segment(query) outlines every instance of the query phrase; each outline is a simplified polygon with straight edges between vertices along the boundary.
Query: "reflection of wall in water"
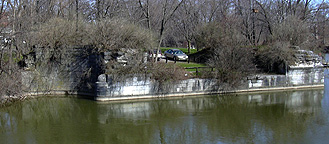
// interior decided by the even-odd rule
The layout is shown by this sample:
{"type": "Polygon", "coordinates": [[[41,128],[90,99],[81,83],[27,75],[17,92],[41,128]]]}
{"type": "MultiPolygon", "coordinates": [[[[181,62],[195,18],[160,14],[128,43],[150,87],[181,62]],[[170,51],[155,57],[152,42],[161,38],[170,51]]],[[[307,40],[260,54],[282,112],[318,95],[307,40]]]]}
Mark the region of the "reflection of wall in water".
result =
{"type": "Polygon", "coordinates": [[[188,112],[192,112],[205,109],[206,108],[213,107],[216,105],[211,98],[190,98],[192,99],[162,100],[158,101],[140,102],[127,103],[115,104],[99,104],[98,107],[98,120],[102,123],[104,124],[109,122],[110,116],[114,116],[116,117],[134,120],[143,119],[149,119],[152,114],[156,114],[157,112],[156,110],[162,109],[166,109],[166,110],[170,109],[177,112],[181,111],[188,112]]]}
{"type": "MultiPolygon", "coordinates": [[[[152,114],[156,114],[158,112],[156,110],[162,109],[178,111],[191,112],[195,112],[201,110],[214,108],[219,105],[218,100],[224,97],[219,96],[215,97],[192,98],[188,99],[178,99],[158,101],[140,102],[117,104],[98,104],[99,112],[98,118],[101,123],[107,123],[112,116],[128,119],[134,120],[143,119],[148,119],[152,114]]],[[[323,91],[314,91],[310,90],[308,91],[291,91],[271,93],[261,94],[246,95],[242,95],[237,97],[227,97],[232,100],[236,98],[238,99],[237,104],[242,104],[244,103],[255,104],[258,106],[275,105],[282,104],[289,112],[296,113],[313,113],[321,108],[321,100],[323,95],[323,91]]]]}
{"type": "Polygon", "coordinates": [[[250,103],[257,103],[257,105],[269,105],[280,104],[284,104],[287,109],[291,112],[302,113],[312,113],[317,110],[321,108],[321,100],[323,96],[323,91],[315,91],[309,90],[311,91],[300,91],[288,92],[272,93],[264,94],[252,95],[248,95],[248,97],[241,96],[240,99],[244,99],[244,100],[249,102],[250,103]]]}
{"type": "Polygon", "coordinates": [[[108,122],[111,117],[109,117],[114,115],[117,117],[128,119],[133,119],[148,118],[150,117],[150,113],[149,113],[151,106],[150,108],[150,103],[146,102],[134,102],[136,103],[132,103],[112,104],[102,104],[98,105],[99,110],[98,117],[99,121],[104,124],[108,122]]]}

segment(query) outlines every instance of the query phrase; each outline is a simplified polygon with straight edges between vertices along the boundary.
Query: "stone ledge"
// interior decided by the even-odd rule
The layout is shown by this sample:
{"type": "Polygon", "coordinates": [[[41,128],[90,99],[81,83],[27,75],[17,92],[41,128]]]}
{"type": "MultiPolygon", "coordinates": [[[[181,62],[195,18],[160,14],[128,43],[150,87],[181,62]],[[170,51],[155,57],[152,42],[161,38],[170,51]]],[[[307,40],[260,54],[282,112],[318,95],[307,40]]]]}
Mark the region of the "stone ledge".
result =
{"type": "Polygon", "coordinates": [[[112,97],[95,97],[95,100],[98,101],[121,101],[130,100],[149,99],[163,98],[178,97],[184,97],[200,95],[209,95],[218,94],[241,93],[246,93],[253,92],[251,93],[260,92],[283,90],[303,89],[321,88],[324,87],[324,84],[319,84],[321,85],[306,85],[300,86],[280,87],[264,88],[250,89],[246,89],[230,91],[226,91],[206,92],[199,92],[183,93],[169,94],[149,95],[142,95],[136,96],[138,95],[132,96],[112,97]]]}

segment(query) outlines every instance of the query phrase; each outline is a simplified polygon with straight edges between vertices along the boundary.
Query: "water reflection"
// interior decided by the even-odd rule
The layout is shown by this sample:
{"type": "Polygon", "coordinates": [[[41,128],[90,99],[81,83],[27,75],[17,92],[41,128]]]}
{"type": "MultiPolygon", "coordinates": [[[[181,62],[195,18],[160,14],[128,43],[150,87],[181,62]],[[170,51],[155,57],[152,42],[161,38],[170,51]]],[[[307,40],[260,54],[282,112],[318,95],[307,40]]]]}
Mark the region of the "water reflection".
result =
{"type": "MultiPolygon", "coordinates": [[[[329,115],[329,70],[327,67],[324,71],[324,75],[325,79],[324,84],[324,96],[322,100],[322,106],[324,107],[323,112],[327,114],[324,115],[329,115]]],[[[326,62],[328,63],[329,61],[329,54],[326,54],[325,57],[326,62]]]]}
{"type": "Polygon", "coordinates": [[[323,84],[325,85],[324,96],[322,104],[325,105],[327,105],[328,107],[329,103],[329,71],[327,67],[324,72],[325,79],[325,83],[323,84]]]}
{"type": "MultiPolygon", "coordinates": [[[[327,143],[329,140],[329,136],[328,138],[329,132],[329,70],[327,67],[324,71],[324,75],[325,79],[324,84],[324,95],[321,102],[322,110],[321,108],[321,113],[320,113],[314,117],[314,120],[310,127],[314,127],[318,128],[312,131],[307,131],[306,136],[306,138],[311,139],[314,141],[308,140],[304,142],[307,143],[327,143]]],[[[329,58],[329,53],[328,55],[327,53],[325,58],[328,64],[329,58]]]]}
{"type": "Polygon", "coordinates": [[[329,139],[323,136],[329,133],[328,126],[328,113],[323,112],[328,110],[328,100],[323,90],[308,90],[306,91],[289,91],[261,94],[218,96],[184,99],[160,100],[145,102],[100,104],[92,101],[78,99],[62,98],[46,98],[30,100],[23,103],[19,103],[7,108],[0,109],[0,139],[1,143],[111,143],[291,143],[320,142],[329,139]]]}

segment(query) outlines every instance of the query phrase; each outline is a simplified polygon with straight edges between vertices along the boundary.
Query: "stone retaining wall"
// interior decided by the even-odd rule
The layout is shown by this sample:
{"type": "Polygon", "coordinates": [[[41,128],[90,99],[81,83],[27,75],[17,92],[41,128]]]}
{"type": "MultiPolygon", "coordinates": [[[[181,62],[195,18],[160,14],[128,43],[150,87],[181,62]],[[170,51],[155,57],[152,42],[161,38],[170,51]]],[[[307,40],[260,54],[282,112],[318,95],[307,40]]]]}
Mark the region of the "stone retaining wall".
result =
{"type": "MultiPolygon", "coordinates": [[[[83,95],[87,94],[90,95],[95,95],[95,90],[97,78],[102,72],[101,56],[90,48],[86,47],[77,47],[65,50],[68,52],[62,55],[62,59],[66,59],[59,64],[53,65],[50,63],[47,65],[28,64],[33,66],[31,66],[25,71],[21,72],[22,83],[22,87],[23,91],[29,95],[49,94],[53,94],[62,93],[67,94],[75,93],[83,95]]],[[[36,49],[35,57],[41,61],[44,60],[41,50],[36,49]]],[[[37,63],[33,61],[32,63],[37,63]]]]}
{"type": "Polygon", "coordinates": [[[314,85],[323,84],[324,82],[324,68],[306,68],[302,69],[292,69],[287,72],[286,75],[261,75],[255,76],[251,78],[248,78],[248,89],[257,88],[280,87],[282,87],[301,86],[306,85],[314,85]]]}
{"type": "Polygon", "coordinates": [[[114,83],[104,80],[109,78],[105,78],[108,76],[104,74],[99,76],[99,80],[97,83],[97,95],[96,100],[111,98],[121,97],[144,96],[150,96],[150,95],[158,97],[161,96],[176,94],[180,94],[202,92],[213,92],[218,90],[217,83],[216,85],[216,80],[206,79],[189,79],[176,82],[172,82],[168,84],[161,84],[157,82],[152,81],[148,78],[142,78],[137,76],[132,78],[129,78],[123,81],[114,83]]]}
{"type": "MultiPolygon", "coordinates": [[[[220,85],[213,79],[190,79],[164,84],[160,84],[157,82],[155,82],[146,77],[136,76],[132,77],[120,82],[112,82],[111,77],[103,74],[98,77],[97,90],[95,100],[103,101],[108,100],[115,100],[132,99],[147,98],[160,97],[181,96],[192,95],[209,94],[220,93],[224,92],[220,85]]],[[[316,86],[323,85],[324,81],[324,68],[310,68],[308,69],[293,69],[288,71],[286,75],[257,75],[252,77],[248,77],[238,89],[232,90],[228,91],[251,91],[272,88],[283,88],[301,86],[316,86]]]]}

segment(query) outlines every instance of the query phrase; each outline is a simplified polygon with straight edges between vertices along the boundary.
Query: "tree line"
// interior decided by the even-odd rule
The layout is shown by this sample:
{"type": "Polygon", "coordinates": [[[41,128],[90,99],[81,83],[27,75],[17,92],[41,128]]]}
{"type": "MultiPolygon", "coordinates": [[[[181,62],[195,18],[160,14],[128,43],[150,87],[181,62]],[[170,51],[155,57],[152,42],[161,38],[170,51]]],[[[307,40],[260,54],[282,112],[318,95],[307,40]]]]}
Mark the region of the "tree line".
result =
{"type": "Polygon", "coordinates": [[[288,41],[293,45],[299,45],[306,41],[313,41],[320,45],[325,43],[328,29],[328,1],[323,1],[301,0],[202,0],[1,0],[0,7],[0,12],[3,27],[11,27],[12,36],[28,32],[35,25],[43,23],[55,17],[59,17],[71,21],[82,21],[86,23],[93,23],[103,19],[122,18],[136,25],[149,29],[155,33],[160,45],[171,46],[178,46],[180,41],[186,41],[190,43],[195,43],[201,28],[206,25],[212,23],[218,23],[223,24],[225,28],[236,30],[241,37],[248,42],[249,45],[264,45],[277,40],[284,41],[288,41]]]}

